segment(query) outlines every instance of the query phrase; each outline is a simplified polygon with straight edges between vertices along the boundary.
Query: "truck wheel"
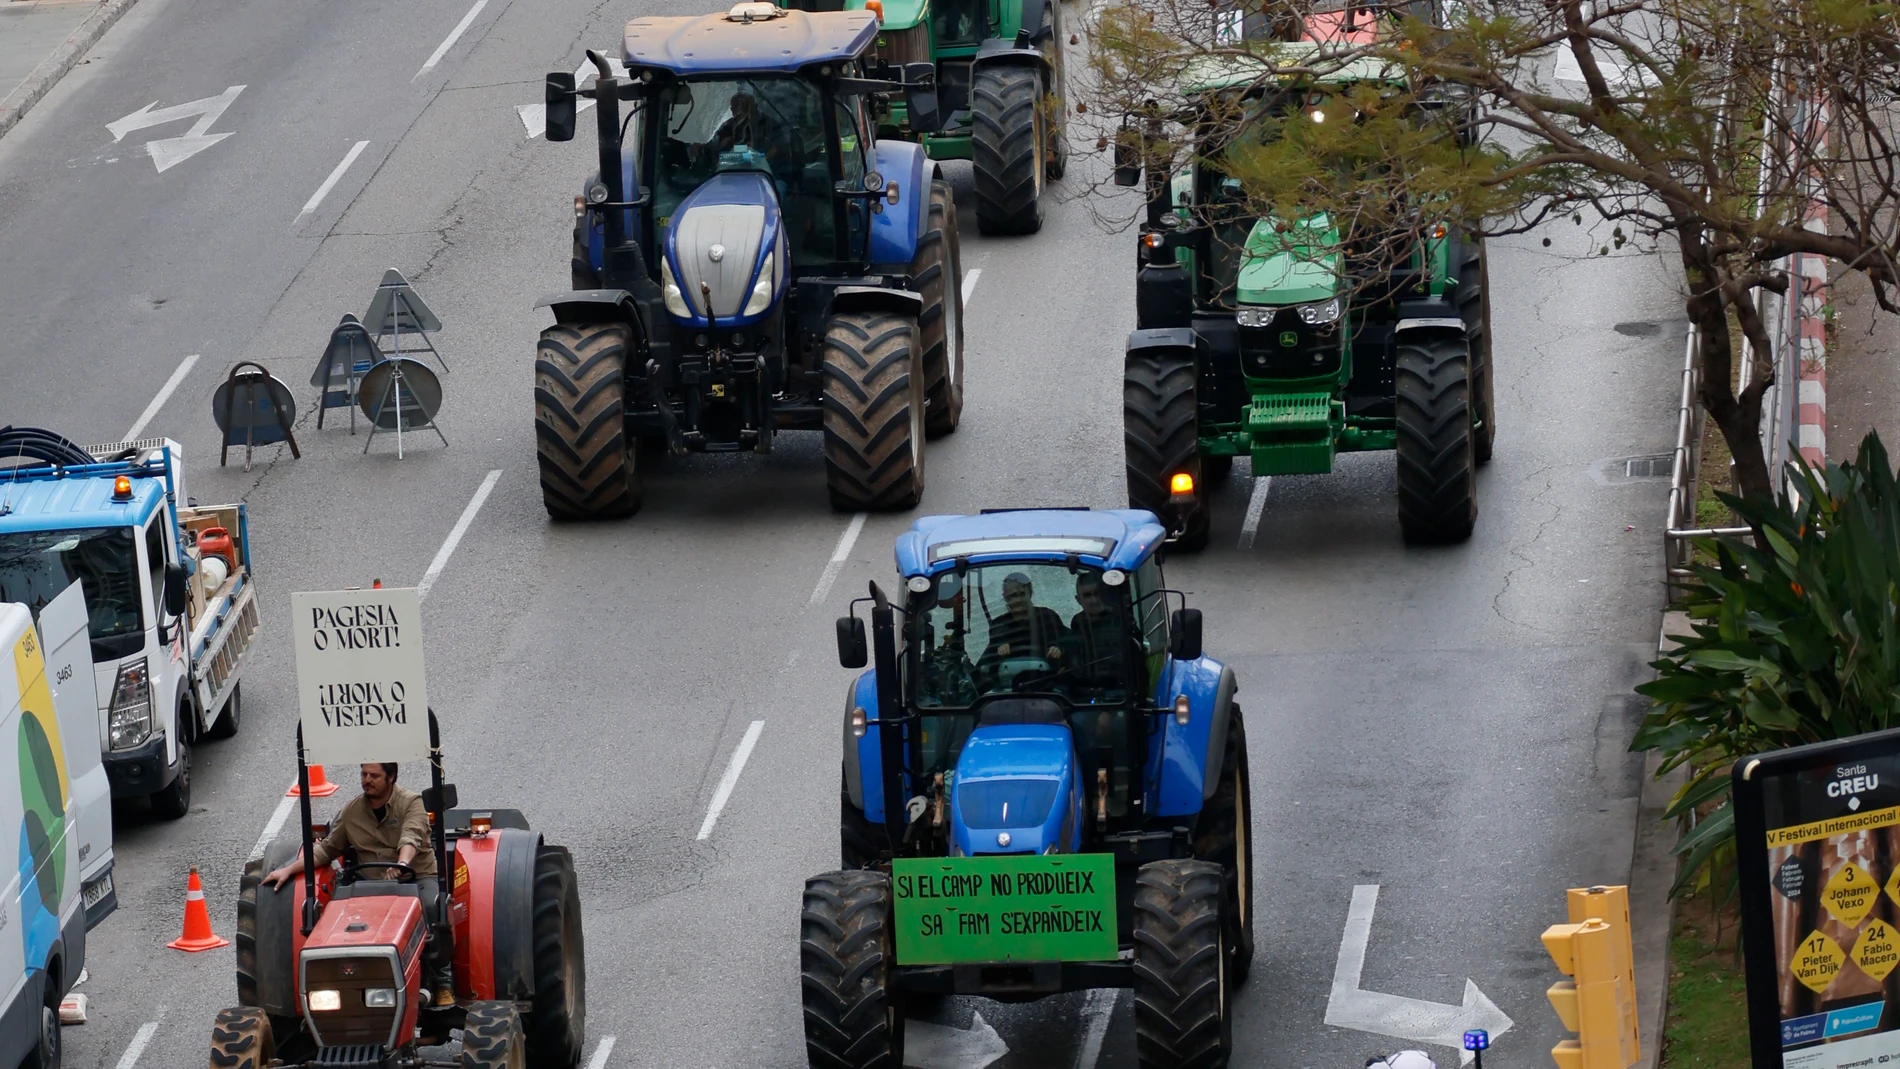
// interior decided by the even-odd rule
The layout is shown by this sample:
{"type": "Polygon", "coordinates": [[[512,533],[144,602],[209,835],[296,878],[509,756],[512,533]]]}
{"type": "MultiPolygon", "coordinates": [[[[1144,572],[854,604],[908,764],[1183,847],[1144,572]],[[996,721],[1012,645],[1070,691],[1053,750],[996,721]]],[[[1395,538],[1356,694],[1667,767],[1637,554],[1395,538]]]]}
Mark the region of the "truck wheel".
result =
{"type": "Polygon", "coordinates": [[[1041,198],[1045,179],[1048,136],[1041,71],[1028,63],[989,63],[977,68],[972,78],[972,158],[979,230],[986,235],[1032,234],[1041,229],[1044,211],[1041,198]]]}
{"type": "Polygon", "coordinates": [[[825,874],[805,881],[800,947],[804,1026],[809,1065],[814,1069],[902,1069],[904,1041],[904,1007],[894,987],[895,971],[890,878],[885,873],[863,870],[825,874]]]}
{"type": "Polygon", "coordinates": [[[1124,420],[1126,476],[1130,507],[1153,512],[1176,533],[1173,548],[1186,552],[1204,549],[1209,537],[1210,518],[1199,446],[1195,389],[1198,371],[1192,354],[1184,351],[1149,352],[1128,358],[1124,376],[1124,420]],[[1171,478],[1185,472],[1195,479],[1194,500],[1185,518],[1171,502],[1171,478]]]}
{"type": "Polygon", "coordinates": [[[1460,317],[1464,321],[1470,350],[1474,433],[1473,451],[1477,464],[1484,465],[1492,459],[1496,428],[1488,282],[1488,274],[1482,238],[1469,238],[1460,246],[1461,256],[1459,284],[1456,293],[1460,317]]]}
{"type": "Polygon", "coordinates": [[[178,751],[178,771],[171,783],[151,796],[152,809],[161,819],[174,820],[184,817],[189,811],[191,799],[192,745],[185,731],[185,714],[181,711],[174,719],[174,729],[178,751]]]}
{"type": "Polygon", "coordinates": [[[537,349],[535,368],[536,431],[539,472],[545,508],[553,520],[576,520],[627,517],[637,512],[641,503],[641,482],[633,441],[626,433],[624,417],[625,376],[631,332],[620,322],[578,325],[557,325],[543,330],[537,349]]]}
{"type": "Polygon", "coordinates": [[[839,313],[827,320],[822,356],[824,377],[824,455],[832,507],[845,511],[905,510],[918,504],[924,488],[924,382],[916,319],[883,312],[839,313]]]}
{"type": "Polygon", "coordinates": [[[926,385],[925,404],[925,432],[932,439],[954,432],[958,425],[963,404],[964,363],[960,256],[954,203],[948,182],[932,180],[927,225],[920,237],[910,273],[924,303],[919,322],[926,385]]]}
{"type": "Polygon", "coordinates": [[[1219,866],[1207,861],[1166,860],[1144,864],[1138,871],[1133,907],[1135,1025],[1138,1063],[1144,1069],[1221,1069],[1228,1064],[1231,1048],[1231,1016],[1228,1008],[1224,942],[1224,879],[1219,866]]]}
{"type": "Polygon", "coordinates": [[[869,821],[862,810],[854,805],[843,783],[843,773],[841,769],[840,813],[841,866],[848,871],[870,867],[885,855],[881,845],[886,841],[883,831],[869,821]]]}
{"type": "Polygon", "coordinates": [[[211,1069],[263,1069],[272,1064],[276,1053],[271,1021],[263,1010],[247,1006],[226,1009],[218,1012],[213,1028],[209,1062],[211,1069]]]}
{"type": "Polygon", "coordinates": [[[576,224],[573,234],[573,248],[571,256],[571,281],[573,290],[583,290],[596,289],[601,287],[599,275],[591,263],[590,252],[587,241],[583,237],[581,226],[576,224]]]}
{"type": "Polygon", "coordinates": [[[232,690],[219,717],[204,731],[204,738],[212,740],[224,740],[235,736],[240,728],[242,699],[241,681],[233,686],[232,690]]]}
{"type": "Polygon", "coordinates": [[[1255,951],[1252,878],[1251,797],[1243,713],[1237,704],[1232,707],[1224,745],[1219,784],[1214,795],[1204,807],[1194,846],[1195,857],[1221,865],[1224,874],[1226,922],[1227,981],[1235,989],[1246,980],[1255,951]]]}
{"type": "Polygon", "coordinates": [[[523,1033],[519,1016],[512,1003],[498,1002],[475,1002],[468,1007],[463,1025],[461,1069],[525,1069],[523,1033]]]}
{"type": "Polygon", "coordinates": [[[532,1010],[527,1023],[527,1065],[534,1069],[570,1069],[581,1062],[585,1037],[585,974],[580,902],[571,856],[564,847],[543,846],[536,853],[533,898],[533,962],[535,982],[532,1010]]]}
{"type": "MultiPolygon", "coordinates": [[[[29,1050],[20,1069],[60,1069],[62,1064],[63,1040],[56,1005],[41,1005],[37,1040],[29,1050]]],[[[213,1066],[218,1066],[214,1051],[213,1066]]]]}
{"type": "Polygon", "coordinates": [[[1438,544],[1462,542],[1470,537],[1476,516],[1474,441],[1470,404],[1471,389],[1469,351],[1463,339],[1445,331],[1398,339],[1394,374],[1396,395],[1398,512],[1406,542],[1438,544]]]}

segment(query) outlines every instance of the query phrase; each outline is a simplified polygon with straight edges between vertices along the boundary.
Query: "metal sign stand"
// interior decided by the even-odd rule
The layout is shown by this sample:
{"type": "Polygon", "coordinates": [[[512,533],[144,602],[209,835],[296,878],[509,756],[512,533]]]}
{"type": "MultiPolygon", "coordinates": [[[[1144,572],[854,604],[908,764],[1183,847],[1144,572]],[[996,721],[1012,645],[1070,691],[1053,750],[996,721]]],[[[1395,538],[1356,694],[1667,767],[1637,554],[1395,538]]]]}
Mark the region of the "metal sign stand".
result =
{"type": "Polygon", "coordinates": [[[214,417],[222,432],[220,465],[224,466],[228,459],[228,451],[241,429],[245,449],[245,472],[251,471],[254,446],[288,442],[295,460],[302,456],[290,428],[296,412],[287,388],[272,376],[261,364],[245,361],[234,366],[224,382],[213,396],[214,417]],[[275,425],[259,425],[258,417],[267,410],[275,425]],[[234,422],[240,415],[244,421],[241,428],[234,422]]]}
{"type": "Polygon", "coordinates": [[[446,360],[429,339],[429,333],[441,330],[441,321],[397,269],[387,270],[372,299],[372,303],[363,320],[375,333],[378,339],[388,337],[392,342],[382,350],[391,358],[406,355],[418,356],[424,354],[431,356],[447,371],[446,360]],[[403,349],[403,336],[406,331],[412,337],[412,348],[403,349]]]}
{"type": "Polygon", "coordinates": [[[440,404],[440,386],[424,363],[401,357],[393,357],[373,367],[363,380],[373,389],[380,384],[374,408],[364,403],[365,414],[370,417],[371,429],[363,453],[367,454],[379,429],[393,429],[397,437],[399,461],[404,457],[404,431],[425,428],[435,431],[446,448],[449,444],[436,422],[436,411],[440,404]],[[419,391],[409,383],[407,375],[419,375],[426,389],[419,391]],[[410,407],[411,415],[420,414],[420,420],[405,424],[405,400],[410,407]],[[394,428],[383,428],[387,412],[393,415],[394,428]],[[385,375],[387,382],[373,383],[372,378],[385,375]],[[427,395],[433,393],[433,403],[427,395]],[[412,365],[406,372],[404,365],[412,365]]]}
{"type": "Polygon", "coordinates": [[[327,408],[345,407],[350,410],[350,433],[354,436],[358,383],[369,368],[383,359],[383,355],[361,322],[353,314],[345,314],[333,332],[319,368],[312,376],[311,384],[321,390],[318,411],[318,428],[322,430],[327,408]],[[335,392],[335,378],[340,370],[345,380],[342,393],[335,392]]]}

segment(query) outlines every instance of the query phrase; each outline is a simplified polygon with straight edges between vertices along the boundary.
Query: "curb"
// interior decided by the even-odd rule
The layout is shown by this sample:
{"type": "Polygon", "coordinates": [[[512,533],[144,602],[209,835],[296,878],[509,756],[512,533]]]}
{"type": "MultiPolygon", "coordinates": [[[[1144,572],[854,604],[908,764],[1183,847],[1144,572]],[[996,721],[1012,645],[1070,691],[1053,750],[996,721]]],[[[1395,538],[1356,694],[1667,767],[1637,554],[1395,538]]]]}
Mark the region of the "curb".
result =
{"type": "MultiPolygon", "coordinates": [[[[1673,930],[1674,904],[1668,893],[1678,871],[1673,849],[1678,838],[1676,827],[1662,818],[1675,794],[1687,780],[1687,768],[1678,768],[1660,779],[1656,774],[1662,758],[1652,750],[1645,758],[1629,884],[1632,947],[1635,969],[1641,1058],[1636,1069],[1656,1069],[1660,1059],[1667,1004],[1671,934],[1673,930]]],[[[1686,613],[1665,611],[1659,633],[1658,655],[1675,647],[1671,635],[1687,633],[1689,627],[1686,613]]]]}
{"type": "Polygon", "coordinates": [[[98,9],[90,16],[30,74],[25,82],[0,101],[0,137],[4,136],[52,87],[84,57],[86,53],[137,0],[103,0],[98,9]]]}

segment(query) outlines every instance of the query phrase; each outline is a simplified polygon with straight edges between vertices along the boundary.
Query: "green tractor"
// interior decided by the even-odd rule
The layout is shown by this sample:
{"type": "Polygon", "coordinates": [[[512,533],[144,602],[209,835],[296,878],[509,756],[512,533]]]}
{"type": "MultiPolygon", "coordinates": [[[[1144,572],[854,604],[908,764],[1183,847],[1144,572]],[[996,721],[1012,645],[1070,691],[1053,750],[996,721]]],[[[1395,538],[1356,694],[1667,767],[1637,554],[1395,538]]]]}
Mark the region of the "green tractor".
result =
{"type": "MultiPolygon", "coordinates": [[[[1488,293],[1483,239],[1447,225],[1425,225],[1418,240],[1349,233],[1323,212],[1287,220],[1253,217],[1237,180],[1221,171],[1222,149],[1236,138],[1232,122],[1215,123],[1207,116],[1239,114],[1324,122],[1326,105],[1353,84],[1390,82],[1384,68],[1363,59],[1304,82],[1261,77],[1257,66],[1196,80],[1191,161],[1174,174],[1147,173],[1148,204],[1138,252],[1137,327],[1128,340],[1124,380],[1125,456],[1130,505],[1169,518],[1176,547],[1202,549],[1209,537],[1209,484],[1228,473],[1236,456],[1248,456],[1253,476],[1330,473],[1339,451],[1395,450],[1399,521],[1406,542],[1461,543],[1472,533],[1477,512],[1475,469],[1491,458],[1495,429],[1488,293]]],[[[1139,139],[1118,142],[1115,181],[1127,187],[1142,183],[1139,139]]],[[[1279,61],[1308,59],[1326,43],[1284,43],[1279,61]]],[[[1462,106],[1449,93],[1439,106],[1462,106]]]]}
{"type": "Polygon", "coordinates": [[[880,12],[881,29],[871,54],[872,62],[935,64],[939,122],[923,128],[903,100],[892,100],[880,117],[880,136],[920,141],[933,160],[964,159],[972,161],[978,225],[981,233],[995,235],[1031,234],[1042,227],[1046,185],[1063,177],[1067,159],[1063,59],[1063,18],[1059,0],[779,0],[780,5],[810,10],[871,9],[880,12]]]}

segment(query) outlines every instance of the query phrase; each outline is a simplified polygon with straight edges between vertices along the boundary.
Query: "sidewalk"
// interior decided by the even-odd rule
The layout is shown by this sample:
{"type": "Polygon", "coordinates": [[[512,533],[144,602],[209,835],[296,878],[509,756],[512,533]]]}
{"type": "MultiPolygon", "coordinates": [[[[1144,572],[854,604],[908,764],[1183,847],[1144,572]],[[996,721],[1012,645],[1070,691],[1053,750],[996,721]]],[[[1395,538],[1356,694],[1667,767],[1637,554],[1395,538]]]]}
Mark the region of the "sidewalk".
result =
{"type": "Polygon", "coordinates": [[[135,0],[0,0],[0,136],[4,135],[66,72],[83,59],[86,52],[135,0]]]}
{"type": "Polygon", "coordinates": [[[1826,449],[1828,460],[1838,462],[1853,457],[1867,431],[1876,430],[1891,455],[1900,445],[1900,318],[1881,310],[1874,301],[1869,284],[1859,272],[1838,272],[1832,287],[1834,314],[1826,358],[1825,412],[1827,431],[1826,449]]]}

